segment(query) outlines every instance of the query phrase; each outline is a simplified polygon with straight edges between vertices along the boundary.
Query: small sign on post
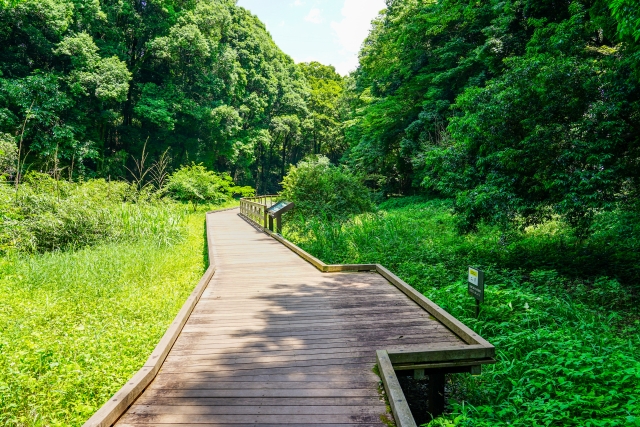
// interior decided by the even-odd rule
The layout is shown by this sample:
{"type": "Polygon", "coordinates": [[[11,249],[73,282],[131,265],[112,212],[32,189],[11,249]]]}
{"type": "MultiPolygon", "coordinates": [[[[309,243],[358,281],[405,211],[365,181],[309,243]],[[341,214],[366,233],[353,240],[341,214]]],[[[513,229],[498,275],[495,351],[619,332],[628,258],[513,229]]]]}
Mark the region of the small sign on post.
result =
{"type": "Polygon", "coordinates": [[[266,209],[266,211],[269,217],[269,230],[274,231],[277,233],[281,233],[282,223],[282,214],[288,211],[294,207],[294,203],[286,201],[279,201],[279,202],[266,209]],[[274,224],[273,226],[274,218],[276,223],[275,230],[274,229],[274,224]]]}
{"type": "Polygon", "coordinates": [[[476,299],[476,318],[479,314],[479,309],[480,303],[484,301],[484,272],[480,270],[470,266],[468,269],[468,293],[476,299]]]}

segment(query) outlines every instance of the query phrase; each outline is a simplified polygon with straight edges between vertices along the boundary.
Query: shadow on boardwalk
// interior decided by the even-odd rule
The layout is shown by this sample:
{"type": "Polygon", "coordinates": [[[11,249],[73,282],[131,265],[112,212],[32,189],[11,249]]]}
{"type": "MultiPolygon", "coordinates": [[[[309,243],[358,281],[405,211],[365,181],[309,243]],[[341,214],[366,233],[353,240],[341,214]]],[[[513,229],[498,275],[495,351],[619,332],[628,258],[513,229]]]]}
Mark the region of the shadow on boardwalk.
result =
{"type": "Polygon", "coordinates": [[[267,235],[250,226],[233,211],[214,213],[216,219],[210,223],[215,263],[218,269],[154,381],[119,422],[120,426],[140,425],[199,424],[215,426],[321,425],[353,425],[382,426],[386,417],[386,407],[378,392],[379,379],[373,372],[376,349],[435,343],[460,343],[459,339],[379,275],[371,273],[322,273],[267,235]]]}

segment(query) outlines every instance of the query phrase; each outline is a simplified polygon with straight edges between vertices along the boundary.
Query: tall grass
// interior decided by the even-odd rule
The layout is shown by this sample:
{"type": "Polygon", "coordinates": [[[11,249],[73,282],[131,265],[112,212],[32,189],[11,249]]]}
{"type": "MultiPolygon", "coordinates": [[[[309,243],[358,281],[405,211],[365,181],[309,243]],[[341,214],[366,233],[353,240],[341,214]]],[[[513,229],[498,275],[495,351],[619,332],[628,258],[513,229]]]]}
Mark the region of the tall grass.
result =
{"type": "MultiPolygon", "coordinates": [[[[76,251],[27,255],[15,253],[0,259],[0,386],[0,426],[79,426],[140,368],[203,273],[203,215],[199,213],[184,218],[179,225],[185,234],[181,242],[168,245],[158,245],[150,234],[155,226],[142,229],[148,236],[135,242],[109,243],[76,251]]],[[[165,220],[165,216],[157,212],[141,214],[135,211],[123,213],[134,229],[139,221],[152,219],[165,220]]]]}
{"type": "MultiPolygon", "coordinates": [[[[363,263],[378,262],[390,268],[403,279],[496,345],[498,364],[486,368],[481,377],[453,376],[449,385],[453,392],[452,413],[432,425],[489,426],[640,426],[640,324],[637,305],[631,297],[634,285],[605,274],[616,269],[600,270],[583,264],[592,257],[611,257],[622,260],[621,254],[634,247],[633,234],[619,234],[618,245],[611,248],[607,242],[619,229],[609,225],[591,241],[581,243],[561,222],[552,222],[526,232],[507,235],[494,228],[482,227],[479,233],[463,236],[455,233],[450,201],[408,198],[385,202],[377,213],[355,216],[350,221],[339,223],[301,217],[289,222],[284,231],[286,236],[327,263],[363,263]],[[484,268],[487,282],[485,299],[479,319],[474,316],[474,299],[467,295],[466,271],[468,264],[484,268]]],[[[639,271],[632,261],[638,255],[629,252],[621,277],[631,277],[639,271]]],[[[626,220],[599,218],[600,223],[630,225],[626,220]]]]}
{"type": "Polygon", "coordinates": [[[157,244],[173,244],[183,236],[179,224],[187,211],[186,207],[148,192],[141,192],[125,182],[107,182],[102,179],[76,183],[54,180],[46,174],[30,174],[18,189],[0,182],[0,252],[36,252],[75,249],[106,242],[134,241],[141,238],[150,238],[157,244]]]}

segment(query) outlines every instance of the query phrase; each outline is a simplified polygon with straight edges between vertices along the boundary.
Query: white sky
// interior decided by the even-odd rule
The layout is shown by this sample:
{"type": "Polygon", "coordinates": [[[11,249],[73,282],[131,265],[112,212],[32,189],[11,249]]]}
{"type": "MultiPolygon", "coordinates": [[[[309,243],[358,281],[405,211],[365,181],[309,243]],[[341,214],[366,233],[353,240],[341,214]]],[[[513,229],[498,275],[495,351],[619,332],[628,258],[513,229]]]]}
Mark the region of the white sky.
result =
{"type": "Polygon", "coordinates": [[[277,45],[297,62],[316,61],[334,66],[339,74],[346,75],[358,66],[358,52],[362,43],[368,34],[371,20],[377,16],[379,11],[386,7],[384,0],[238,0],[236,4],[249,10],[263,22],[277,45]]]}

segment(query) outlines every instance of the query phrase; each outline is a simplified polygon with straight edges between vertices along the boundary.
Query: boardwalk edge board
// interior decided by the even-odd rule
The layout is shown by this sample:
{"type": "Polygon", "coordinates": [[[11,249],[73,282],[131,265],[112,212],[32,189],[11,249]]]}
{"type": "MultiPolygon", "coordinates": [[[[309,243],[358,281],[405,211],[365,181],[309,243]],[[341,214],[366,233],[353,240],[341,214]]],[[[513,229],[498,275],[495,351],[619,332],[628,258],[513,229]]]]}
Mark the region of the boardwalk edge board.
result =
{"type": "Polygon", "coordinates": [[[377,350],[378,368],[388,397],[394,418],[398,427],[412,427],[416,425],[395,374],[395,370],[435,369],[447,369],[452,372],[468,372],[475,375],[480,374],[482,365],[495,363],[495,347],[453,316],[380,264],[358,264],[328,265],[278,234],[265,227],[256,220],[262,216],[260,212],[256,212],[258,206],[267,207],[254,202],[241,200],[240,216],[255,227],[263,231],[321,271],[326,273],[339,272],[370,271],[378,273],[467,344],[447,346],[435,345],[413,350],[391,349],[377,350]],[[249,204],[249,209],[243,208],[243,202],[249,204]]]}
{"type": "Polygon", "coordinates": [[[209,214],[230,210],[238,208],[230,208],[207,212],[206,217],[209,266],[193,291],[187,299],[169,327],[141,369],[119,390],[88,420],[84,423],[82,427],[109,427],[118,420],[143,392],[148,385],[153,381],[178,337],[201,296],[215,273],[216,268],[213,264],[212,244],[208,226],[209,220],[209,214]]]}
{"type": "Polygon", "coordinates": [[[378,368],[391,408],[397,427],[418,427],[413,417],[407,402],[394,370],[394,368],[386,350],[377,350],[376,353],[378,368]]]}

